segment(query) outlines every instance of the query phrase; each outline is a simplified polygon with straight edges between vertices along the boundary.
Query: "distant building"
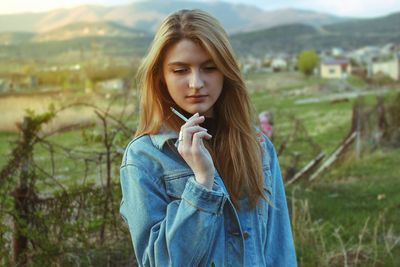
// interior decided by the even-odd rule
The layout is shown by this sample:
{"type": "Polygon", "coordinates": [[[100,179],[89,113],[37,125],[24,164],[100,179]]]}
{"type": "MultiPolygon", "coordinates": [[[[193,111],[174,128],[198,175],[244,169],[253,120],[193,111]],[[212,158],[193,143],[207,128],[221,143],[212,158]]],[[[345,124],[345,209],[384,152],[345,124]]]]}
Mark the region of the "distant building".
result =
{"type": "Polygon", "coordinates": [[[381,46],[380,53],[381,55],[385,55],[392,54],[396,51],[396,45],[392,43],[389,43],[387,44],[382,47],[381,46]]]}
{"type": "Polygon", "coordinates": [[[113,79],[107,80],[100,82],[97,83],[97,87],[101,89],[112,90],[123,90],[128,88],[128,84],[126,80],[124,79],[116,78],[118,79],[113,79]]]}
{"type": "Polygon", "coordinates": [[[329,79],[344,79],[348,77],[348,76],[351,72],[351,66],[349,60],[345,59],[326,59],[321,62],[320,69],[320,74],[322,78],[329,79]]]}
{"type": "Polygon", "coordinates": [[[371,67],[371,63],[375,61],[378,57],[379,59],[380,53],[381,53],[380,48],[373,46],[366,46],[353,51],[350,53],[348,53],[347,57],[352,59],[353,60],[358,64],[364,66],[366,66],[368,75],[371,75],[372,71],[371,67]]]}
{"type": "Polygon", "coordinates": [[[288,66],[288,65],[287,61],[282,58],[276,58],[271,61],[271,68],[276,72],[284,70],[287,70],[288,66]]]}
{"type": "Polygon", "coordinates": [[[342,48],[338,47],[334,47],[331,49],[331,53],[333,57],[342,57],[344,54],[344,50],[342,48]]]}
{"type": "Polygon", "coordinates": [[[395,54],[391,60],[389,60],[381,62],[376,62],[372,63],[372,75],[375,75],[379,73],[383,73],[391,78],[396,81],[400,81],[400,54],[395,54]]]}

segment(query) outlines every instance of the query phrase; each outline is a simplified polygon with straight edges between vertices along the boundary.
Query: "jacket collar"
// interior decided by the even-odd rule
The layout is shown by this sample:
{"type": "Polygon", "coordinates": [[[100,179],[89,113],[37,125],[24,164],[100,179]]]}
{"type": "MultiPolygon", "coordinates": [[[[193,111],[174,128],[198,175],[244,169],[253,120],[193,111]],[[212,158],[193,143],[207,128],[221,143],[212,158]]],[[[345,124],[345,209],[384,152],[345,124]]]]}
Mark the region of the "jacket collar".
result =
{"type": "Polygon", "coordinates": [[[166,142],[173,139],[178,139],[178,133],[168,127],[164,125],[165,126],[162,126],[159,132],[159,133],[150,135],[150,138],[154,146],[161,150],[166,142]]]}

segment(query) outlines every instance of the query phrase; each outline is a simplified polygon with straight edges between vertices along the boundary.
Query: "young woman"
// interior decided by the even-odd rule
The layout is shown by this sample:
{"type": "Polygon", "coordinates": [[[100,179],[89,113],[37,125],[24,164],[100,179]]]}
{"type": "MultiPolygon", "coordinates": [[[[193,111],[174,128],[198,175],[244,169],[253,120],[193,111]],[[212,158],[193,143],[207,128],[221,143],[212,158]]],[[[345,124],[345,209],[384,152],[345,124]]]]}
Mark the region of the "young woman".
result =
{"type": "Polygon", "coordinates": [[[242,77],[226,34],[216,19],[201,10],[182,10],[168,16],[160,27],[139,72],[141,93],[140,119],[135,139],[127,146],[121,168],[121,183],[123,195],[120,211],[129,227],[137,262],[141,266],[296,266],[296,258],[282,178],[276,154],[270,140],[253,126],[250,103],[242,77]],[[175,114],[171,107],[183,114],[187,121],[175,114]]]}

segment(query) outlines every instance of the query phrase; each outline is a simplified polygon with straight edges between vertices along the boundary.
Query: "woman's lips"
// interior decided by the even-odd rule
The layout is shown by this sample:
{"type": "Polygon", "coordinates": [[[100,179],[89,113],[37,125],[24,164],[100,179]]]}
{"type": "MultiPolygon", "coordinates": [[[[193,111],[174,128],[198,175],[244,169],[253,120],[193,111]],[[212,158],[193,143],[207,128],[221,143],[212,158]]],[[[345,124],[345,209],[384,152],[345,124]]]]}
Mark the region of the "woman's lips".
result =
{"type": "Polygon", "coordinates": [[[186,97],[188,101],[194,103],[203,102],[207,96],[208,95],[191,95],[186,97]]]}

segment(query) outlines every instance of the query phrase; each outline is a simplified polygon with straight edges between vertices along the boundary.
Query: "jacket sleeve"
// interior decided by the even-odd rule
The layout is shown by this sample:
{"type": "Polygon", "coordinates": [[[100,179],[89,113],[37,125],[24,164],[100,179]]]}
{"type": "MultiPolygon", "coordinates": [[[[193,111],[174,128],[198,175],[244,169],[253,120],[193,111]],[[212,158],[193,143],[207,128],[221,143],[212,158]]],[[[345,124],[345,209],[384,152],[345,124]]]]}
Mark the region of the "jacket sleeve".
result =
{"type": "Polygon", "coordinates": [[[195,182],[194,177],[190,177],[187,182],[181,198],[171,198],[166,193],[165,186],[160,178],[149,175],[144,169],[134,165],[127,164],[121,167],[120,173],[121,177],[121,184],[123,196],[120,209],[120,213],[128,225],[132,240],[134,249],[139,266],[197,266],[200,261],[206,254],[210,244],[215,235],[215,229],[223,222],[222,209],[227,197],[215,186],[212,191],[195,182]]]}
{"type": "Polygon", "coordinates": [[[267,150],[270,157],[270,168],[272,176],[272,202],[274,206],[269,208],[268,213],[267,238],[267,253],[266,257],[267,261],[267,266],[286,266],[288,267],[297,266],[296,255],[292,234],[290,221],[286,199],[285,190],[276,152],[272,144],[267,137],[264,137],[267,145],[267,150]]]}

